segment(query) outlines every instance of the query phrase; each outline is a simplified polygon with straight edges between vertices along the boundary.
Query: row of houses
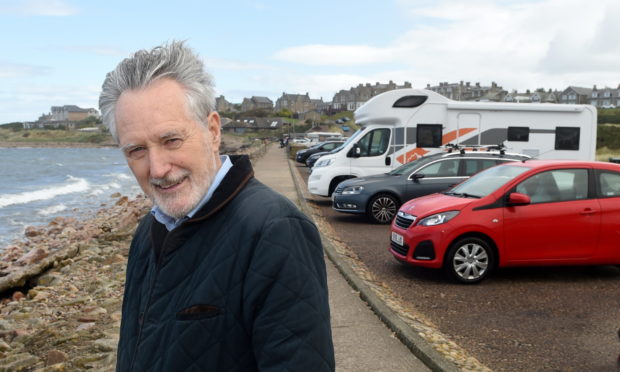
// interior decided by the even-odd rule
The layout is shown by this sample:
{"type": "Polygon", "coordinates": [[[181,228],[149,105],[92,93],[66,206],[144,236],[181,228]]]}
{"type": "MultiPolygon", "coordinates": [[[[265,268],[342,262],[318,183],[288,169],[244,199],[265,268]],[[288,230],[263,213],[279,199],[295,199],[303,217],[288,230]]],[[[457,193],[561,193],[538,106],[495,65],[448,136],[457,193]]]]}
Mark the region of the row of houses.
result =
{"type": "Polygon", "coordinates": [[[539,88],[533,91],[527,90],[524,92],[519,92],[515,90],[508,92],[494,82],[489,86],[481,86],[479,82],[473,85],[468,82],[450,83],[445,82],[435,86],[427,85],[426,89],[434,91],[454,100],[465,101],[473,100],[478,101],[512,102],[529,103],[586,104],[590,104],[598,108],[609,108],[620,107],[620,84],[615,88],[606,87],[601,89],[595,85],[591,88],[570,86],[562,91],[556,90],[539,88]]]}
{"type": "MultiPolygon", "coordinates": [[[[609,88],[597,89],[596,85],[592,88],[586,88],[570,86],[563,90],[556,90],[539,88],[535,90],[522,92],[505,90],[495,82],[487,86],[482,85],[478,82],[473,83],[461,81],[457,83],[442,82],[434,86],[427,84],[426,89],[436,92],[454,100],[465,101],[509,102],[526,103],[591,104],[600,108],[620,107],[620,85],[616,88],[609,88]]],[[[286,109],[294,113],[305,113],[313,111],[323,113],[343,111],[354,111],[371,98],[386,91],[413,87],[410,82],[404,82],[403,86],[390,81],[386,84],[376,83],[372,86],[370,83],[360,84],[347,90],[341,90],[335,94],[331,102],[325,102],[321,99],[313,99],[307,94],[292,94],[284,93],[276,100],[275,104],[267,97],[254,96],[250,98],[245,98],[240,105],[230,104],[223,95],[217,98],[217,110],[221,112],[244,112],[253,110],[278,111],[286,109]]]]}
{"type": "MultiPolygon", "coordinates": [[[[461,81],[457,83],[441,82],[433,87],[428,83],[425,89],[433,91],[454,100],[463,101],[478,101],[534,103],[583,104],[590,104],[600,108],[620,107],[620,84],[615,88],[599,88],[595,85],[591,88],[570,86],[562,91],[539,88],[533,91],[527,90],[525,92],[507,91],[494,82],[487,86],[482,85],[478,82],[473,83],[461,81]]],[[[216,110],[220,112],[247,112],[255,110],[272,111],[278,111],[287,110],[295,114],[295,117],[304,120],[320,120],[320,113],[331,113],[341,111],[354,111],[371,98],[386,91],[413,87],[409,81],[399,85],[390,80],[387,84],[376,82],[373,86],[369,83],[359,85],[346,90],[339,90],[330,102],[324,102],[322,98],[312,99],[308,93],[302,94],[292,94],[284,92],[274,103],[269,97],[257,96],[245,98],[241,104],[229,103],[223,95],[216,98],[216,110]]],[[[78,122],[91,116],[99,117],[99,112],[93,108],[82,108],[72,105],[52,106],[50,114],[42,114],[36,122],[24,123],[24,127],[29,128],[58,127],[62,126],[72,128],[78,122]]]]}

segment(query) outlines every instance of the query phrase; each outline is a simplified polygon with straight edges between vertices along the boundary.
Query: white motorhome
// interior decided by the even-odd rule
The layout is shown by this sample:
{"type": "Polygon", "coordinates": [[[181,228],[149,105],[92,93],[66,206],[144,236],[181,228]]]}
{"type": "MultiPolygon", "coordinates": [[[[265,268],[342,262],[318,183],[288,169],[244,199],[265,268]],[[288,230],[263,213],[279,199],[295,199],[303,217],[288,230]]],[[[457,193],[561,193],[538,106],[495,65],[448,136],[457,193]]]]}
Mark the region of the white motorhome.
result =
{"type": "Polygon", "coordinates": [[[522,103],[472,102],[454,101],[429,90],[397,89],[375,96],[354,112],[356,123],[362,127],[346,141],[341,151],[321,157],[314,167],[308,181],[308,189],[312,194],[330,196],[336,185],[345,179],[383,173],[421,156],[441,151],[442,146],[449,144],[464,146],[502,144],[511,152],[520,153],[543,159],[570,159],[595,160],[597,117],[595,106],[587,105],[522,103]]]}

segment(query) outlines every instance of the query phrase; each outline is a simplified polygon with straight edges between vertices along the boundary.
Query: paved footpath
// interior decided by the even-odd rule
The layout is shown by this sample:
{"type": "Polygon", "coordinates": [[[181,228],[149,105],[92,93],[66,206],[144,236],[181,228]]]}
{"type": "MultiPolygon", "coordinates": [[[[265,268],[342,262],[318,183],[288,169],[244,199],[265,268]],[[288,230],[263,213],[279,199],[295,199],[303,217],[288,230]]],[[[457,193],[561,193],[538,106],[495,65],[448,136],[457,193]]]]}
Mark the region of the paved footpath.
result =
{"type": "MultiPolygon", "coordinates": [[[[331,315],[332,329],[335,351],[337,371],[353,371],[357,372],[368,371],[431,371],[412,352],[395,337],[393,333],[375,314],[351,287],[328,258],[326,259],[331,315]]],[[[254,165],[255,174],[256,178],[287,197],[297,205],[301,205],[290,170],[285,151],[272,143],[267,151],[254,165]]]]}

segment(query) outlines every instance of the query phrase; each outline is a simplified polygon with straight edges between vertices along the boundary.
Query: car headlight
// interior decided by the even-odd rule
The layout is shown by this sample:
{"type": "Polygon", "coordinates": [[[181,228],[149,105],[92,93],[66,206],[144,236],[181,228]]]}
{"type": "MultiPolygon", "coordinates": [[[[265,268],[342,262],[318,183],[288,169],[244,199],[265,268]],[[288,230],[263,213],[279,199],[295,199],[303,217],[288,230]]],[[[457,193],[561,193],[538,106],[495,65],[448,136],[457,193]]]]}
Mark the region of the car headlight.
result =
{"type": "Polygon", "coordinates": [[[361,193],[364,189],[364,187],[362,186],[348,186],[350,187],[346,187],[342,190],[342,194],[345,195],[356,195],[361,193]]]}
{"type": "Polygon", "coordinates": [[[324,160],[319,160],[315,163],[315,167],[324,167],[330,165],[333,161],[333,159],[322,159],[324,160]]]}
{"type": "Polygon", "coordinates": [[[448,212],[443,212],[432,215],[421,219],[418,225],[423,226],[433,226],[442,224],[447,222],[459,214],[459,211],[446,211],[448,212]]]}

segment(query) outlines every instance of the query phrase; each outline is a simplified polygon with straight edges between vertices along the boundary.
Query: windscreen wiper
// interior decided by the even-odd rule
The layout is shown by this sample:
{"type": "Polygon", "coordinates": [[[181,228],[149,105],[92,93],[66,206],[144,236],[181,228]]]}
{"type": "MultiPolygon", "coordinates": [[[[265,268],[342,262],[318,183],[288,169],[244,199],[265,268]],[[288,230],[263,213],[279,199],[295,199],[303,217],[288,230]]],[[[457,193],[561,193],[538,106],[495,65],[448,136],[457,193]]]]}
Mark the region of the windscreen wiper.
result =
{"type": "Polygon", "coordinates": [[[476,198],[478,199],[482,197],[477,195],[466,193],[459,193],[453,192],[447,191],[449,192],[444,192],[445,195],[450,195],[459,197],[470,198],[476,198]]]}

